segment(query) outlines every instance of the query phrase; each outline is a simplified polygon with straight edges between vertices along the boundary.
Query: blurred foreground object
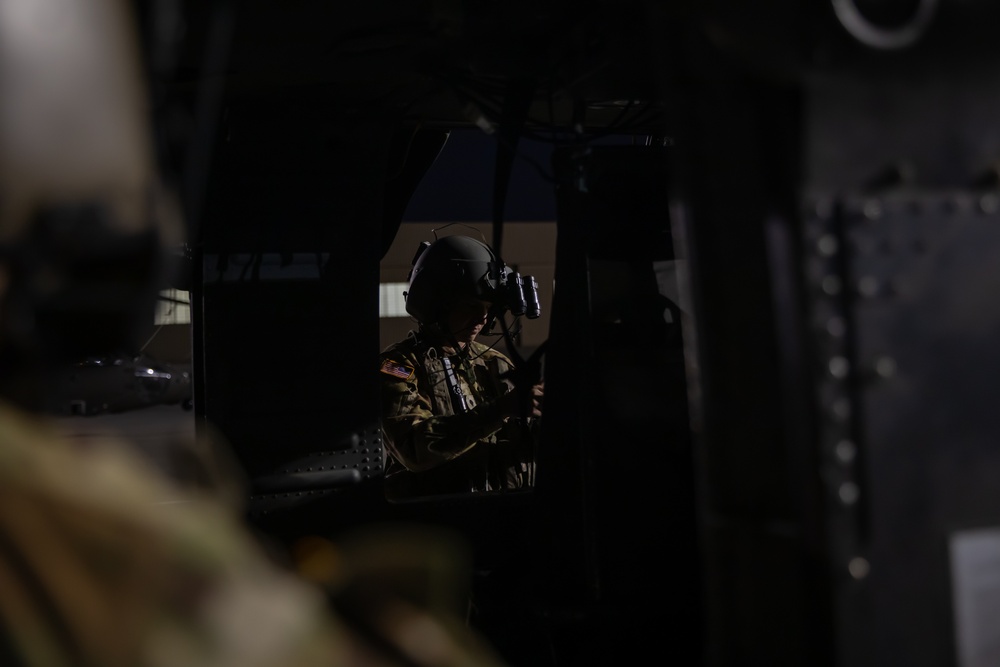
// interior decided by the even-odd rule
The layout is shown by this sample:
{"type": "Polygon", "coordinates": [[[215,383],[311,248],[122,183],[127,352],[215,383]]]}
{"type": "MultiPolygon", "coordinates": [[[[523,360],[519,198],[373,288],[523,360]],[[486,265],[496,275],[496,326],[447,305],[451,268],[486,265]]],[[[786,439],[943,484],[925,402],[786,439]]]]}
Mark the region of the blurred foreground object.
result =
{"type": "Polygon", "coordinates": [[[337,614],[367,642],[406,665],[502,665],[500,659],[482,637],[469,630],[465,620],[472,577],[472,561],[469,547],[458,534],[440,527],[412,524],[390,524],[356,529],[340,538],[336,544],[319,536],[304,537],[293,544],[293,555],[300,574],[328,591],[337,614]]]}
{"type": "Polygon", "coordinates": [[[340,629],[326,621],[321,595],[274,567],[230,514],[232,508],[206,495],[183,494],[141,463],[124,443],[106,441],[78,449],[59,437],[46,422],[0,407],[0,489],[0,606],[7,643],[5,664],[30,665],[335,665],[334,657],[352,665],[350,644],[340,629]]]}
{"type": "Polygon", "coordinates": [[[222,487],[183,488],[143,460],[133,446],[110,437],[73,442],[42,412],[53,391],[53,372],[69,361],[135,348],[137,325],[150,322],[164,265],[164,248],[176,245],[180,217],[153,167],[146,105],[127,3],[110,0],[0,0],[0,664],[22,667],[304,667],[416,665],[491,666],[497,664],[486,650],[465,639],[465,629],[386,589],[380,576],[351,583],[353,607],[346,623],[331,611],[325,593],[278,563],[243,525],[231,494],[222,487]]]}
{"type": "Polygon", "coordinates": [[[44,398],[46,376],[59,364],[131,347],[140,328],[149,324],[166,265],[165,248],[177,245],[182,226],[177,203],[162,185],[155,168],[146,93],[140,75],[140,57],[125,3],[105,0],[1,0],[0,5],[0,194],[0,280],[7,292],[0,314],[0,389],[20,404],[37,410],[44,398]]]}
{"type": "Polygon", "coordinates": [[[347,539],[342,549],[327,542],[300,545],[299,569],[332,592],[338,615],[333,616],[320,589],[292,575],[270,559],[238,521],[231,504],[203,491],[182,491],[147,466],[127,444],[110,438],[78,448],[44,421],[0,405],[0,608],[3,664],[55,667],[63,665],[163,665],[206,666],[461,665],[489,667],[501,664],[460,622],[463,553],[460,543],[439,534],[401,527],[347,539]]]}

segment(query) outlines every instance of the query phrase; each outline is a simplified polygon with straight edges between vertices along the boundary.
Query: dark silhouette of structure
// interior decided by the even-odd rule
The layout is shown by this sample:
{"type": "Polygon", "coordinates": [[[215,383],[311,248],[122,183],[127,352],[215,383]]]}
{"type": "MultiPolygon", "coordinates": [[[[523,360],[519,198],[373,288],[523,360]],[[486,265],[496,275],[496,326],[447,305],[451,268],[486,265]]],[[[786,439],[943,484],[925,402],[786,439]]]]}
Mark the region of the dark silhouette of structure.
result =
{"type": "Polygon", "coordinates": [[[196,413],[230,438],[250,478],[267,479],[248,520],[279,540],[399,517],[459,527],[482,559],[507,531],[518,531],[537,547],[504,605],[526,626],[508,633],[501,622],[486,629],[512,663],[541,665],[632,664],[657,651],[685,665],[983,665],[996,642],[987,611],[1000,597],[987,585],[1000,558],[996,391],[1000,314],[995,302],[999,139],[995,2],[907,1],[626,2],[274,3],[174,2],[186,30],[176,32],[143,2],[164,163],[183,185],[190,243],[196,413]],[[483,161],[492,172],[492,243],[506,258],[502,227],[513,165],[527,160],[520,140],[550,143],[549,161],[530,163],[556,199],[555,290],[545,355],[546,407],[537,491],[525,497],[389,505],[380,492],[382,453],[377,426],[378,268],[415,189],[456,130],[474,128],[496,139],[483,161]]]}

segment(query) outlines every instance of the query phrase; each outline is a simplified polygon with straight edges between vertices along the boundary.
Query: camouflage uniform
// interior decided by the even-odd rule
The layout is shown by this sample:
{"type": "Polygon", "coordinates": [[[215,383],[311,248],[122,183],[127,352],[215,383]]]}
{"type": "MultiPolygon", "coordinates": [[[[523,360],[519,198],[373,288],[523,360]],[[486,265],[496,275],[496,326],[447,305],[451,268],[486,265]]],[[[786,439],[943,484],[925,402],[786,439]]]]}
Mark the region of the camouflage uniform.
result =
{"type": "MultiPolygon", "coordinates": [[[[206,495],[183,491],[147,466],[123,443],[101,440],[79,446],[48,423],[0,403],[0,662],[15,667],[316,667],[400,665],[403,661],[387,657],[397,652],[409,655],[408,664],[497,666],[498,662],[463,629],[455,631],[444,616],[423,613],[412,605],[384,593],[386,576],[369,575],[382,586],[376,600],[370,599],[362,581],[351,584],[369,612],[367,632],[361,634],[332,614],[323,590],[275,564],[234,517],[233,508],[206,495]]],[[[350,570],[330,544],[320,579],[350,581],[350,570]]]]}
{"type": "Polygon", "coordinates": [[[423,332],[412,332],[408,338],[385,349],[380,356],[382,427],[387,452],[386,487],[389,498],[413,496],[515,489],[534,485],[534,420],[504,419],[497,399],[513,389],[513,383],[507,375],[514,367],[505,354],[473,340],[461,353],[423,332]],[[451,363],[465,402],[465,411],[457,410],[446,377],[445,358],[451,363]]]}

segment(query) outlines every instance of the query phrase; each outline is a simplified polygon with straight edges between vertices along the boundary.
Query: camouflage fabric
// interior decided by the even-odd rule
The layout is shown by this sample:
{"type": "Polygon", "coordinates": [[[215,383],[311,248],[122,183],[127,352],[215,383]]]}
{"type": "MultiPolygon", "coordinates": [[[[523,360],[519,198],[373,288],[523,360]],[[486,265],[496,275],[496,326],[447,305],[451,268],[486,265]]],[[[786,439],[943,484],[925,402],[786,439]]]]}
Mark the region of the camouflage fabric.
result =
{"type": "Polygon", "coordinates": [[[273,561],[233,515],[231,507],[202,494],[183,491],[147,465],[123,443],[104,441],[77,446],[47,422],[0,404],[0,657],[5,665],[24,667],[276,667],[363,665],[373,667],[403,664],[493,667],[499,664],[488,650],[443,615],[426,613],[412,602],[393,596],[377,573],[368,577],[383,583],[376,600],[369,597],[364,582],[351,579],[351,564],[326,542],[325,558],[303,560],[324,586],[352,587],[354,598],[366,603],[349,624],[333,614],[326,591],[273,561]]]}
{"type": "Polygon", "coordinates": [[[476,341],[469,343],[461,353],[424,333],[412,332],[408,338],[385,349],[380,356],[382,427],[387,452],[386,487],[389,498],[516,489],[534,485],[534,420],[504,419],[496,399],[512,390],[513,384],[505,375],[513,369],[513,364],[505,354],[476,341]],[[457,409],[452,389],[446,379],[446,360],[452,366],[465,404],[457,409]]]}

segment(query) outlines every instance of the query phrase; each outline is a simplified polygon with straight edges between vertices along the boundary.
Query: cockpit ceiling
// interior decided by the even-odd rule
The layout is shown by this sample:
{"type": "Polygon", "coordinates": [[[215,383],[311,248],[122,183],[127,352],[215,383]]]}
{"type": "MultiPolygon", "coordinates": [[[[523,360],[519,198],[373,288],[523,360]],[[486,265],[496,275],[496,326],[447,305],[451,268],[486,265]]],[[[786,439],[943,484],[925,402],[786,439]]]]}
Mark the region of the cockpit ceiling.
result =
{"type": "Polygon", "coordinates": [[[293,94],[335,103],[344,117],[382,115],[426,124],[465,125],[498,123],[501,117],[527,105],[526,127],[606,127],[624,132],[660,132],[670,102],[662,92],[663,49],[670,41],[648,14],[649,2],[488,2],[381,0],[359,3],[242,1],[217,4],[186,0],[179,57],[169,77],[177,90],[194,89],[208,78],[223,83],[227,94],[254,98],[293,94]]]}

